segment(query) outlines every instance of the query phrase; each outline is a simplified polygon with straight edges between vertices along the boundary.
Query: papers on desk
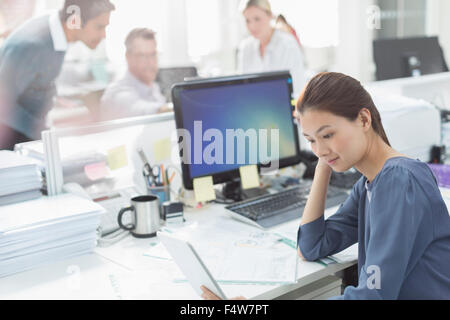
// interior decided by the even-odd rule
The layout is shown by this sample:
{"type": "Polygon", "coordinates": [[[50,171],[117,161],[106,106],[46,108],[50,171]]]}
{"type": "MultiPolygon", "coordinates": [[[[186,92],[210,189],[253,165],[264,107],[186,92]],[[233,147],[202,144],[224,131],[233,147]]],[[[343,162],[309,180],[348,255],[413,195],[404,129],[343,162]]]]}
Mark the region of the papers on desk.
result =
{"type": "Polygon", "coordinates": [[[441,187],[438,189],[440,189],[442,197],[446,205],[450,216],[450,188],[447,188],[441,187]]]}
{"type": "MultiPolygon", "coordinates": [[[[195,223],[180,229],[163,227],[163,231],[168,232],[172,235],[189,241],[193,246],[213,276],[221,284],[281,284],[292,283],[296,281],[296,273],[297,259],[296,250],[280,236],[231,221],[226,218],[208,222],[204,221],[200,224],[195,223]]],[[[159,245],[149,249],[144,255],[148,257],[152,257],[162,260],[170,258],[159,245]]],[[[181,278],[176,280],[185,280],[181,278]]]]}
{"type": "Polygon", "coordinates": [[[44,168],[45,167],[44,150],[44,146],[42,141],[40,140],[36,140],[38,141],[32,141],[16,144],[14,150],[19,153],[19,154],[24,155],[32,159],[36,160],[40,167],[44,168]]]}
{"type": "MultiPolygon", "coordinates": [[[[357,260],[358,254],[358,244],[354,244],[348,248],[336,254],[317,260],[316,262],[324,266],[327,266],[332,264],[352,262],[357,260]]],[[[293,228],[289,225],[285,226],[281,226],[275,234],[284,240],[281,240],[295,249],[297,249],[297,228],[293,228]]]]}
{"type": "Polygon", "coordinates": [[[42,195],[41,191],[39,189],[35,189],[37,190],[26,191],[13,194],[9,194],[4,196],[0,196],[0,206],[5,205],[11,204],[18,203],[41,197],[42,195]]]}
{"type": "MultiPolygon", "coordinates": [[[[269,285],[294,283],[297,279],[297,229],[293,226],[279,228],[275,231],[264,231],[242,224],[238,224],[225,218],[212,221],[202,221],[202,223],[194,223],[180,227],[162,228],[162,232],[167,232],[172,236],[184,239],[190,242],[215,279],[220,284],[252,284],[269,285]]],[[[351,262],[357,260],[357,244],[339,253],[315,262],[325,266],[331,264],[351,262]]],[[[160,242],[159,244],[154,244],[142,254],[156,261],[172,261],[171,256],[160,242]]],[[[187,281],[180,272],[174,281],[179,282],[187,281]]]]}
{"type": "Polygon", "coordinates": [[[0,278],[59,260],[90,252],[96,247],[97,231],[104,209],[95,203],[71,194],[52,197],[44,197],[39,199],[2,207],[0,209],[0,278]]]}
{"type": "Polygon", "coordinates": [[[0,206],[19,202],[37,198],[41,196],[42,180],[37,162],[34,160],[10,151],[0,151],[0,206]]]}

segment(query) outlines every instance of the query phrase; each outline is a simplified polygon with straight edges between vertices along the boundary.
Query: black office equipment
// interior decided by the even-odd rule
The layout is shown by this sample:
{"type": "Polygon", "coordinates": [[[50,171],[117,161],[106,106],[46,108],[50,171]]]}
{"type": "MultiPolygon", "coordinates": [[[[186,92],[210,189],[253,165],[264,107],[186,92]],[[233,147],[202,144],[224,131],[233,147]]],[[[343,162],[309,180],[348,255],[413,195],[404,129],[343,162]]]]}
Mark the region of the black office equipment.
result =
{"type": "Polygon", "coordinates": [[[247,165],[256,164],[259,169],[269,167],[276,164],[276,169],[295,165],[300,163],[300,152],[297,125],[292,115],[293,107],[291,102],[292,92],[292,78],[287,71],[204,79],[191,81],[175,85],[172,91],[176,123],[181,149],[183,181],[185,188],[189,190],[193,190],[193,179],[212,175],[214,184],[225,183],[231,183],[240,177],[239,167],[247,165]],[[278,146],[280,155],[274,159],[269,157],[273,155],[264,154],[262,158],[258,149],[264,138],[267,143],[266,151],[272,151],[271,140],[272,130],[278,130],[279,136],[278,146]],[[216,151],[212,156],[217,158],[212,161],[204,158],[205,152],[215,142],[222,142],[223,148],[216,151]],[[235,135],[228,139],[231,134],[248,133],[255,133],[255,141],[246,136],[244,144],[235,135]],[[216,141],[212,138],[204,139],[209,131],[220,135],[221,141],[216,141]],[[182,132],[187,132],[189,137],[182,136],[182,132]],[[265,130],[266,136],[261,135],[261,130],[265,130]],[[244,157],[239,157],[240,152],[244,157]]]}
{"type": "Polygon", "coordinates": [[[382,39],[374,40],[373,45],[373,51],[376,68],[376,77],[377,81],[439,73],[448,71],[448,67],[445,60],[442,48],[439,44],[438,37],[410,37],[412,38],[390,39],[382,39]]]}
{"type": "Polygon", "coordinates": [[[166,97],[167,101],[172,101],[171,93],[171,89],[174,84],[183,82],[190,79],[198,77],[198,73],[196,67],[192,66],[185,66],[183,67],[174,67],[160,68],[157,76],[156,81],[159,85],[161,89],[162,94],[166,97]]]}
{"type": "Polygon", "coordinates": [[[184,223],[183,203],[179,202],[173,202],[167,201],[163,203],[162,202],[161,218],[169,224],[178,223],[184,223]]]}
{"type": "MultiPolygon", "coordinates": [[[[239,202],[225,208],[234,216],[244,221],[265,228],[300,217],[312,183],[301,181],[299,185],[274,194],[261,195],[260,189],[241,190],[239,167],[256,164],[259,170],[278,169],[299,164],[302,160],[299,141],[297,124],[292,114],[292,77],[288,71],[284,71],[196,80],[177,84],[172,89],[175,117],[180,146],[180,153],[184,187],[189,190],[193,190],[193,179],[212,176],[214,184],[225,183],[221,197],[239,202]],[[273,151],[276,146],[270,139],[273,129],[279,132],[279,140],[275,141],[279,149],[278,156],[259,154],[252,157],[252,152],[261,151],[261,142],[264,136],[261,130],[266,130],[266,136],[270,141],[267,150],[273,151]],[[248,133],[239,145],[238,138],[233,138],[230,143],[228,132],[235,132],[248,133]],[[242,147],[245,153],[240,162],[238,154],[242,147]],[[205,154],[211,158],[205,160],[205,154]]],[[[330,186],[330,190],[326,203],[333,206],[343,202],[349,195],[344,191],[330,186]]]]}
{"type": "MultiPolygon", "coordinates": [[[[310,181],[303,181],[300,185],[289,188],[280,192],[236,203],[226,207],[234,218],[261,228],[266,229],[292,220],[299,219],[302,215],[310,190],[312,182],[310,181]]],[[[341,204],[349,197],[348,193],[341,189],[329,185],[325,206],[328,208],[341,204]]]]}

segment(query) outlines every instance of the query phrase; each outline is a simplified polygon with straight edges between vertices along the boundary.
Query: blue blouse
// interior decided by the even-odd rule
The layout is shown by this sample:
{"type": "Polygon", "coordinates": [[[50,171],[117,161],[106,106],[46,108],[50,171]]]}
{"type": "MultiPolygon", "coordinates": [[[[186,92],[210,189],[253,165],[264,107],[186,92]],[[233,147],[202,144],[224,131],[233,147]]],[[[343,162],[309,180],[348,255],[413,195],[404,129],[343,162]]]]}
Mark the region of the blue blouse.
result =
{"type": "Polygon", "coordinates": [[[419,161],[401,157],[388,159],[382,170],[370,184],[364,176],[356,183],[349,197],[334,215],[325,221],[323,217],[300,227],[298,233],[298,245],[302,254],[307,260],[312,261],[337,253],[358,242],[358,266],[359,282],[358,287],[348,286],[338,299],[450,299],[450,217],[433,174],[427,165],[419,161]]]}

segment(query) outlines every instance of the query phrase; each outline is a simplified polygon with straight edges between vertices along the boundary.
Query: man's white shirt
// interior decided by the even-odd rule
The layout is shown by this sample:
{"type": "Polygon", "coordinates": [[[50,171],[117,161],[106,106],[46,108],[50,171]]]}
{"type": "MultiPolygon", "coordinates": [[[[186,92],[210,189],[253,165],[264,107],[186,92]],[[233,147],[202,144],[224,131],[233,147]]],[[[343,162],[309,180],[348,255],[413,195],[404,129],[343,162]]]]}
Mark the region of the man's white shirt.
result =
{"type": "Polygon", "coordinates": [[[128,70],[122,78],[108,87],[105,92],[102,98],[101,109],[102,119],[107,120],[119,118],[154,114],[158,113],[158,110],[168,102],[162,94],[159,85],[154,82],[150,86],[142,82],[129,72],[128,70]]]}

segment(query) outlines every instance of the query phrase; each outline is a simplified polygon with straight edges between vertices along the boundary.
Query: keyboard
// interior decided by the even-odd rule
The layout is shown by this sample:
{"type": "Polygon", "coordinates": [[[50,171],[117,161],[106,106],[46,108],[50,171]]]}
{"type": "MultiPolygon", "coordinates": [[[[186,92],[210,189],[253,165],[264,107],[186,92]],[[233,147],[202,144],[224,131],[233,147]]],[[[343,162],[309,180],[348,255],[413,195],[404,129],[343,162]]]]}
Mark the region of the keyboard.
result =
{"type": "MultiPolygon", "coordinates": [[[[302,215],[311,188],[312,182],[308,181],[276,193],[262,196],[252,199],[241,201],[233,204],[226,207],[226,209],[231,216],[236,219],[263,229],[267,229],[292,220],[299,219],[302,215]]],[[[343,203],[348,198],[349,193],[344,189],[329,186],[326,201],[326,209],[343,203]]]]}

